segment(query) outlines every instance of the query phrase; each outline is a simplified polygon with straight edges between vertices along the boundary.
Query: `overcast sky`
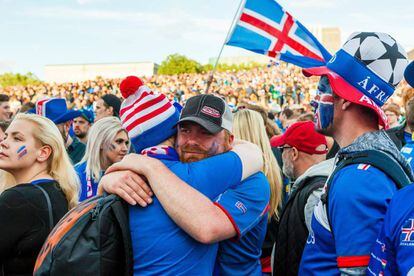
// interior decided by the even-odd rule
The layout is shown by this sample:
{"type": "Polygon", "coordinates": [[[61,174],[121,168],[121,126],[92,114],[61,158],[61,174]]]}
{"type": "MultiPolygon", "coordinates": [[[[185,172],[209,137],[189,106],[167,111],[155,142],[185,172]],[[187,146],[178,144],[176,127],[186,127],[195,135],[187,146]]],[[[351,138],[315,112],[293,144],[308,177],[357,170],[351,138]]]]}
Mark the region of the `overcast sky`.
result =
{"type": "MultiPolygon", "coordinates": [[[[105,63],[143,61],[161,62],[169,53],[180,53],[204,63],[218,54],[238,5],[239,0],[211,0],[207,1],[193,0],[130,0],[126,1],[100,0],[0,0],[0,73],[8,71],[23,73],[30,71],[42,78],[44,64],[105,63]]],[[[318,26],[340,27],[342,32],[342,43],[352,31],[380,31],[389,33],[408,50],[414,49],[414,4],[412,0],[278,0],[280,4],[305,26],[313,27],[318,26]]],[[[246,51],[226,46],[222,56],[247,55],[246,51]]]]}

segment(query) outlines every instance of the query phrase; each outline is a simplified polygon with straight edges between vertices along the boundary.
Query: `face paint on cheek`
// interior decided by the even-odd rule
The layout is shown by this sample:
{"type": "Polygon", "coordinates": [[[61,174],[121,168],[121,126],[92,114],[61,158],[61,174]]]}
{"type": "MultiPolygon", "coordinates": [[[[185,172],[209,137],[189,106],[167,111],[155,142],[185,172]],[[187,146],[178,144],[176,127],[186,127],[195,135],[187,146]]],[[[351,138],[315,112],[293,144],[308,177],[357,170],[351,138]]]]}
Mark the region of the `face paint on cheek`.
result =
{"type": "Polygon", "coordinates": [[[115,145],[111,143],[109,146],[110,150],[114,151],[115,149],[116,151],[116,146],[115,145]]]}
{"type": "Polygon", "coordinates": [[[333,102],[334,103],[332,94],[326,93],[320,94],[320,98],[318,103],[318,107],[315,118],[316,118],[317,124],[321,129],[324,129],[328,128],[333,122],[334,110],[333,102]]]}
{"type": "Polygon", "coordinates": [[[215,141],[214,141],[208,152],[208,156],[212,156],[217,154],[219,149],[219,146],[217,142],[215,141]]]}
{"type": "Polygon", "coordinates": [[[20,147],[17,151],[18,158],[19,160],[27,154],[27,149],[25,145],[24,145],[20,147]]]}

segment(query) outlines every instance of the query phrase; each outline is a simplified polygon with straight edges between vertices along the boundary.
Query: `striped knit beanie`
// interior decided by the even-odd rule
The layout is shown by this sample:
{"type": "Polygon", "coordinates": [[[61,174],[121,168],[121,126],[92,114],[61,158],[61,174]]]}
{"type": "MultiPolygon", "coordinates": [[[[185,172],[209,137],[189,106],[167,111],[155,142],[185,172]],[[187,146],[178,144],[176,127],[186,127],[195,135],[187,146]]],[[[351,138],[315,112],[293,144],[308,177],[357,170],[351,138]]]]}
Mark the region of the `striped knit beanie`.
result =
{"type": "Polygon", "coordinates": [[[134,76],[129,76],[120,83],[120,91],[125,100],[122,103],[120,110],[120,118],[123,126],[127,131],[136,152],[139,153],[146,148],[157,145],[176,134],[176,125],[179,119],[181,108],[178,104],[172,102],[163,94],[156,94],[143,84],[142,80],[134,76]]]}

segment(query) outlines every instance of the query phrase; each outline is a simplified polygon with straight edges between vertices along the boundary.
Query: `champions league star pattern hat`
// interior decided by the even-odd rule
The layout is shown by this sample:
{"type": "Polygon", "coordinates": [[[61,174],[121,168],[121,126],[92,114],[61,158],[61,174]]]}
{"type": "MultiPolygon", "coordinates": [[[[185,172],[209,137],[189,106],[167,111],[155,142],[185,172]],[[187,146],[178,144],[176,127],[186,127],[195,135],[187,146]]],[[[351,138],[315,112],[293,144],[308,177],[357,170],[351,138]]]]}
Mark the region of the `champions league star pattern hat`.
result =
{"type": "Polygon", "coordinates": [[[155,93],[143,84],[142,80],[134,76],[129,76],[122,81],[120,85],[120,89],[122,96],[126,99],[121,103],[120,114],[120,118],[123,126],[127,131],[135,150],[139,153],[146,148],[157,145],[176,134],[176,125],[179,119],[181,108],[179,104],[170,102],[165,95],[155,93]]]}
{"type": "Polygon", "coordinates": [[[334,92],[342,98],[357,104],[365,106],[374,110],[378,114],[379,120],[379,124],[387,128],[387,119],[385,114],[381,108],[388,99],[394,92],[395,88],[403,78],[404,71],[408,63],[406,51],[389,35],[384,33],[370,32],[360,32],[352,34],[342,47],[325,66],[305,69],[302,70],[306,76],[321,76],[326,75],[334,92]]]}

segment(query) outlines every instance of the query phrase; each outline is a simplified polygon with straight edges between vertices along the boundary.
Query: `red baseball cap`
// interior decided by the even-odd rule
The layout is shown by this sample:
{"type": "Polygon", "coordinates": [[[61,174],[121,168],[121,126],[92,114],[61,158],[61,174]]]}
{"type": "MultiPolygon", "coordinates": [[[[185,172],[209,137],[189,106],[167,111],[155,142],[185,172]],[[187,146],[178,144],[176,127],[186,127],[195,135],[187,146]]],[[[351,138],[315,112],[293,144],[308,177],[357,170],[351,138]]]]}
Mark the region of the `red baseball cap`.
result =
{"type": "Polygon", "coordinates": [[[327,140],[323,135],[316,132],[314,127],[314,123],[310,121],[303,122],[297,122],[291,125],[286,131],[283,135],[275,136],[271,138],[270,142],[272,147],[280,147],[286,145],[297,148],[300,151],[310,154],[326,154],[328,151],[327,140]]]}

